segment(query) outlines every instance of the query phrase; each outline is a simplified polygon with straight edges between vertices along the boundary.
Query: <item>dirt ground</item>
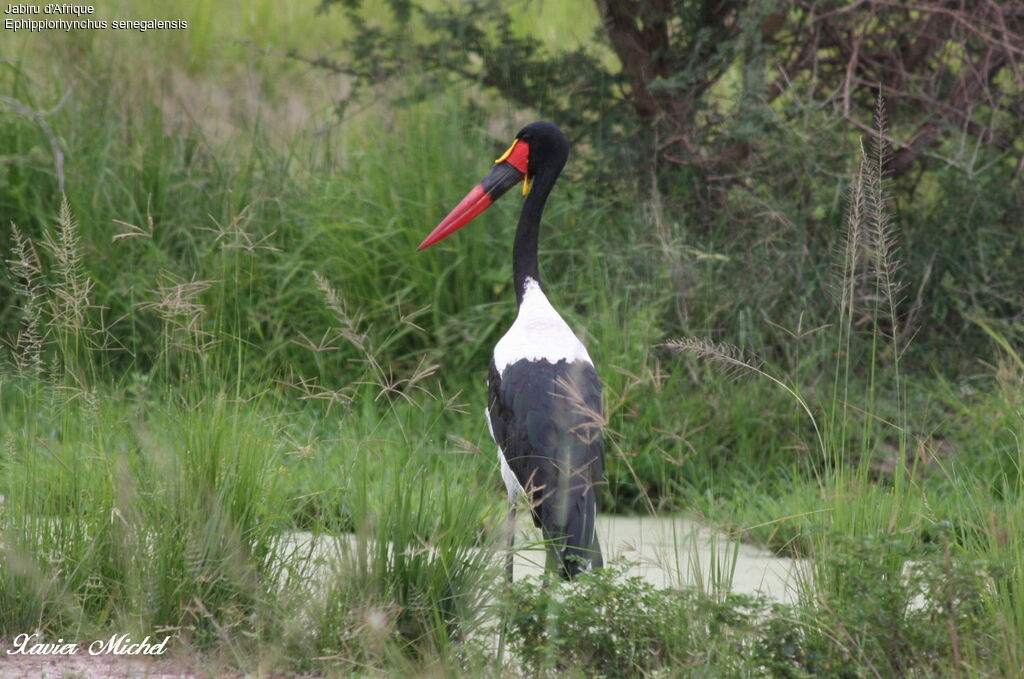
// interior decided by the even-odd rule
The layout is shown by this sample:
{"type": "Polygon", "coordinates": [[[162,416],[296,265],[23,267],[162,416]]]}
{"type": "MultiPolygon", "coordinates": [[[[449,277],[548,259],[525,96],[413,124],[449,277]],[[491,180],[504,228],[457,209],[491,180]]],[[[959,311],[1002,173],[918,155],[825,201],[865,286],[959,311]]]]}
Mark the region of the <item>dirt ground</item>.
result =
{"type": "Polygon", "coordinates": [[[0,679],[222,679],[235,679],[242,676],[236,673],[227,674],[199,669],[192,662],[172,658],[154,659],[106,655],[93,656],[86,654],[71,656],[10,656],[3,652],[0,656],[0,679]]]}

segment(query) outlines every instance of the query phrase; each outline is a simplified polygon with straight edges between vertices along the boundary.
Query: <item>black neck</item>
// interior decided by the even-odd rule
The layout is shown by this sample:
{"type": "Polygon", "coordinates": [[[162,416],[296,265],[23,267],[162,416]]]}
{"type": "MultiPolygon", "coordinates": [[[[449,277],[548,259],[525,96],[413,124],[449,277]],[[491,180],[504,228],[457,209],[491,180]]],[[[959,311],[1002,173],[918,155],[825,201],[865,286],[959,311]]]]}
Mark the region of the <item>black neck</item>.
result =
{"type": "Polygon", "coordinates": [[[538,262],[538,240],[541,217],[548,197],[558,176],[558,172],[541,172],[534,177],[532,188],[523,205],[519,219],[513,247],[513,280],[516,293],[517,305],[522,305],[526,279],[530,278],[541,284],[538,262]]]}

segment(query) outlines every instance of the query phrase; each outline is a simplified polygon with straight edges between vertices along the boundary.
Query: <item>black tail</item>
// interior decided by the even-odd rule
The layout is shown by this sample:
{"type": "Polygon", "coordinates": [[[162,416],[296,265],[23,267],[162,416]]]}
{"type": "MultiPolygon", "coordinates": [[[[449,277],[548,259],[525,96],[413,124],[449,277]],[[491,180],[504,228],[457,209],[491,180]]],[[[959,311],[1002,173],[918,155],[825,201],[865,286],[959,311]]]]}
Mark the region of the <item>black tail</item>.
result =
{"type": "Polygon", "coordinates": [[[568,513],[566,525],[560,529],[545,530],[545,539],[549,541],[549,559],[554,561],[554,567],[562,578],[566,580],[574,579],[580,572],[603,567],[603,557],[596,529],[596,501],[594,489],[590,489],[579,497],[568,513]]]}

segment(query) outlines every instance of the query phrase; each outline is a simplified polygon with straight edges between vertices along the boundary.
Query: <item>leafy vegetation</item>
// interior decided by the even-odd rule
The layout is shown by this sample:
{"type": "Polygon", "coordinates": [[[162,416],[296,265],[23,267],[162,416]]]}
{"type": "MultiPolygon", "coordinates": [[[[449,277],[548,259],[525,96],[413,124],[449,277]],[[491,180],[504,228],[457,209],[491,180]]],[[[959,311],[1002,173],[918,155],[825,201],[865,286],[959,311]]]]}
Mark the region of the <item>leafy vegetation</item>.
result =
{"type": "Polygon", "coordinates": [[[897,565],[911,556],[896,545],[883,546],[866,541],[850,541],[824,564],[829,568],[857,574],[848,581],[851,590],[818,599],[816,607],[788,606],[731,594],[715,598],[697,590],[659,590],[643,580],[611,571],[585,579],[556,593],[529,580],[515,584],[510,599],[513,648],[533,676],[627,677],[663,674],[669,676],[776,677],[944,676],[951,667],[991,663],[992,636],[982,623],[986,582],[981,574],[943,557],[939,549],[914,564],[913,572],[897,577],[878,559],[883,552],[897,565]]]}

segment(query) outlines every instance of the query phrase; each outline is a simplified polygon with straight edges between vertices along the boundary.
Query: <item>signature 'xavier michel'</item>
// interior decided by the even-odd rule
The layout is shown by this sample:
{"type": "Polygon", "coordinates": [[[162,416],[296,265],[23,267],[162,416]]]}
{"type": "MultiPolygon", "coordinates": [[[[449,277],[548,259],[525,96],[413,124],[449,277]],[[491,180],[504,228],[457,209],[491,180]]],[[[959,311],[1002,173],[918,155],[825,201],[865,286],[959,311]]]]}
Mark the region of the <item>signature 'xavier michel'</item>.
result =
{"type": "MultiPolygon", "coordinates": [[[[488,423],[495,442],[514,521],[516,498],[524,494],[530,502],[533,519],[548,545],[549,566],[565,578],[574,578],[580,571],[604,565],[595,526],[597,485],[603,481],[603,462],[601,385],[587,350],[548,301],[541,283],[538,265],[538,234],[545,203],[568,157],[569,143],[563,132],[553,123],[541,121],[525,126],[488,174],[420,244],[419,249],[433,245],[471,221],[514,185],[523,180],[524,200],[513,244],[513,282],[519,309],[516,321],[495,347],[489,375],[488,423]]],[[[508,577],[512,577],[511,551],[507,561],[508,577]]]]}

